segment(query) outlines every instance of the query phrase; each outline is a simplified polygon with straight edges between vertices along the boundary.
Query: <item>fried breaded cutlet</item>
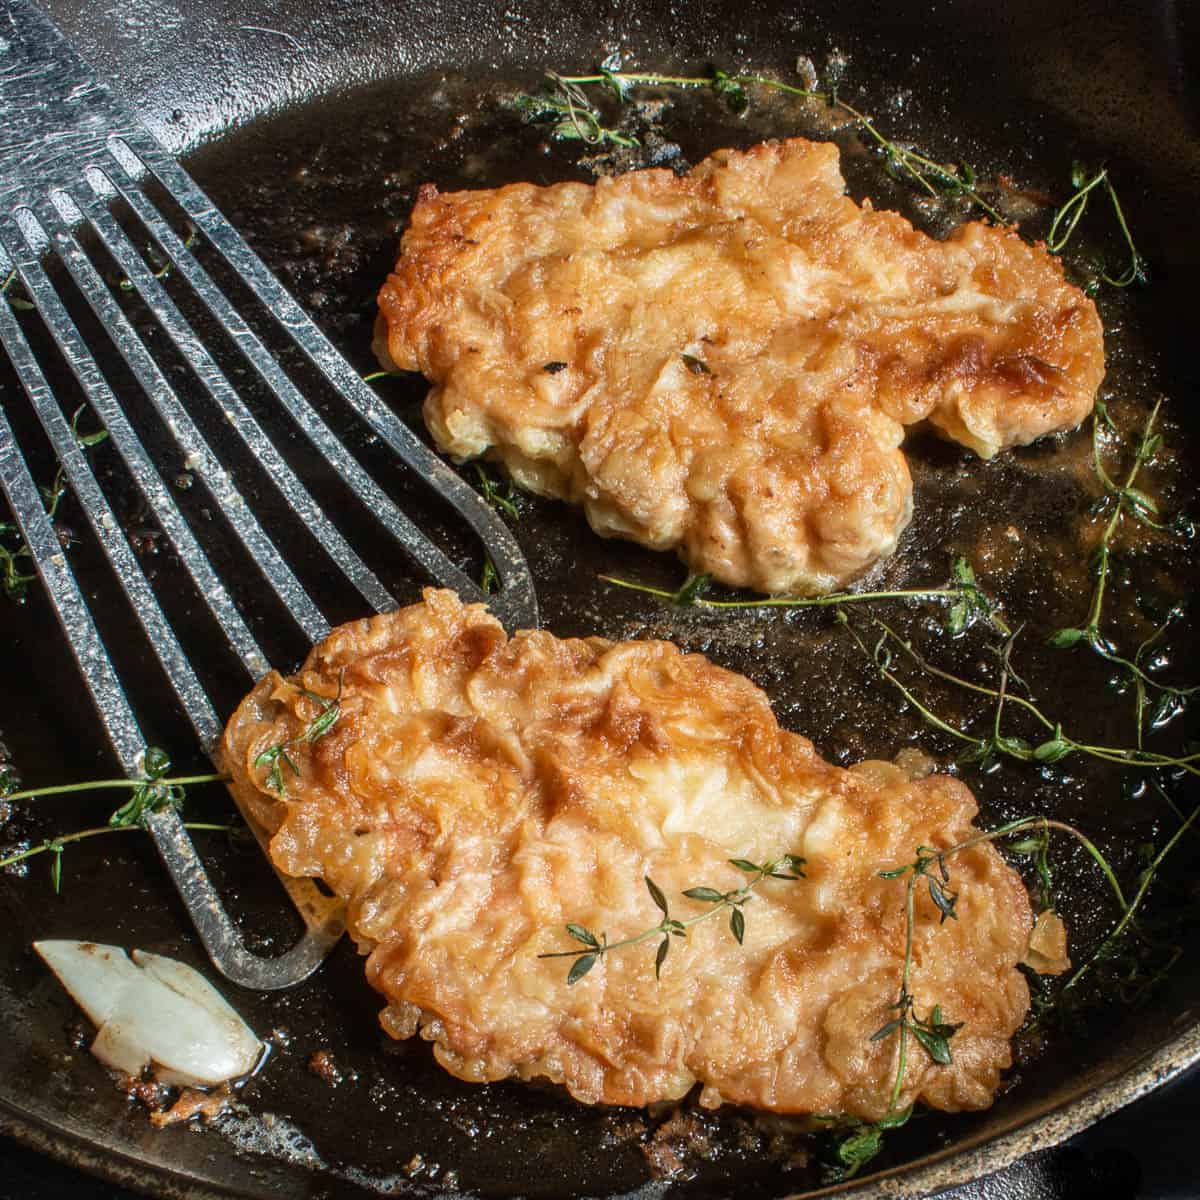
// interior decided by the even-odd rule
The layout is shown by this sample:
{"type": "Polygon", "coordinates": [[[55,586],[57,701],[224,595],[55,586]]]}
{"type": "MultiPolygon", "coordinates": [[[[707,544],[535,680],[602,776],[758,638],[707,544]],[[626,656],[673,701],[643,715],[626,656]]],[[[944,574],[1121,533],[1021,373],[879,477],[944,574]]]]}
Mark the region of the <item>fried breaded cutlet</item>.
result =
{"type": "Polygon", "coordinates": [[[395,268],[380,292],[376,350],[385,365],[421,372],[434,383],[423,412],[438,446],[458,461],[485,454],[502,462],[521,487],[581,504],[596,532],[679,552],[692,571],[769,593],[819,593],[845,585],[892,551],[911,514],[911,481],[901,446],[907,427],[922,422],[985,457],[1078,424],[1091,410],[1104,368],[1101,326],[1093,302],[1065,281],[1059,261],[1010,230],[972,222],[939,243],[899,216],[847,198],[835,145],[794,139],[711,155],[683,177],[663,168],[541,188],[527,183],[448,194],[423,186],[395,268]]]}
{"type": "MultiPolygon", "coordinates": [[[[367,959],[367,979],[387,998],[381,1025],[393,1037],[423,1036],[444,1068],[466,1081],[546,1078],[585,1102],[640,1105],[682,1097],[698,1083],[706,1106],[729,1101],[784,1113],[849,1113],[870,1121],[885,1115],[897,1066],[897,1038],[870,1039],[895,1013],[905,945],[904,882],[878,873],[913,860],[919,846],[947,848],[973,834],[976,806],[968,787],[948,776],[917,777],[877,760],[842,769],[823,761],[807,739],[779,728],[764,693],[746,679],[663,641],[561,640],[544,631],[507,635],[483,607],[431,589],[422,604],[337,628],[291,680],[273,673],[260,682],[230,720],[222,750],[242,807],[270,831],[270,857],[288,875],[321,877],[348,904],[348,927],[367,959]],[[654,941],[612,951],[571,986],[567,959],[538,956],[575,947],[563,928],[571,921],[617,942],[661,920],[643,877],[658,884],[679,920],[708,907],[681,894],[699,886],[726,892],[748,878],[728,860],[772,861],[787,853],[804,857],[806,879],[766,879],[746,901],[744,943],[735,940],[725,913],[676,938],[656,980],[654,941]],[[337,719],[321,737],[303,737],[324,706],[310,694],[340,698],[337,719]],[[293,764],[273,784],[261,754],[284,743],[293,764]]],[[[1030,997],[1017,963],[1025,954],[1033,920],[1021,878],[985,843],[951,860],[958,919],[943,922],[925,887],[916,892],[911,989],[919,1017],[957,1025],[951,1065],[938,1065],[912,1042],[901,1105],[918,1100],[945,1110],[980,1109],[990,1104],[1030,997]]]]}

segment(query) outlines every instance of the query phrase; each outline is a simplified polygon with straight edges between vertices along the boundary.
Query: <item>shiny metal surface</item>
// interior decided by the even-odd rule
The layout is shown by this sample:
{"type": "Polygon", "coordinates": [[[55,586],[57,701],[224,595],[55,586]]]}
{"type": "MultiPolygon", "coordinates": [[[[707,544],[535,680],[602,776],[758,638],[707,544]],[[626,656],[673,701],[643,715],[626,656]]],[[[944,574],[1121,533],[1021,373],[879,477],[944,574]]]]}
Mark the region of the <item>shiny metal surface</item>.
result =
{"type": "MultiPolygon", "coordinates": [[[[537,612],[531,577],[516,543],[494,512],[381,405],[190,179],[141,129],[37,10],[23,0],[6,0],[0,15],[0,120],[8,133],[0,148],[0,261],[0,278],[17,278],[78,385],[99,418],[252,682],[267,670],[267,660],[213,568],[77,323],[50,271],[61,265],[130,370],[188,466],[202,482],[264,580],[311,644],[328,633],[328,622],[261,523],[116,298],[122,288],[137,293],[202,385],[205,399],[222,413],[336,567],[377,612],[395,607],[395,600],[301,483],[160,282],[166,269],[151,270],[110,210],[118,196],[132,208],[155,243],[336,474],[346,481],[399,544],[432,578],[474,599],[484,599],[477,585],[408,518],[344,448],[150,200],[143,184],[151,177],[187,215],[197,233],[233,267],[294,343],[342,393],[360,418],[459,512],[483,541],[503,589],[490,603],[510,628],[536,626],[537,612]],[[95,237],[124,273],[116,282],[106,280],[81,243],[85,232],[95,237]]],[[[222,727],[216,711],[135,557],[12,308],[1,304],[0,340],[142,628],[206,752],[213,753],[222,727]]],[[[339,906],[306,881],[282,880],[308,927],[298,944],[275,958],[250,953],[230,920],[178,815],[166,810],[149,817],[148,828],[216,967],[235,983],[258,989],[290,988],[313,972],[344,931],[339,906]]],[[[0,429],[5,491],[125,772],[133,779],[142,769],[145,743],[110,658],[46,517],[7,421],[0,429]]]]}

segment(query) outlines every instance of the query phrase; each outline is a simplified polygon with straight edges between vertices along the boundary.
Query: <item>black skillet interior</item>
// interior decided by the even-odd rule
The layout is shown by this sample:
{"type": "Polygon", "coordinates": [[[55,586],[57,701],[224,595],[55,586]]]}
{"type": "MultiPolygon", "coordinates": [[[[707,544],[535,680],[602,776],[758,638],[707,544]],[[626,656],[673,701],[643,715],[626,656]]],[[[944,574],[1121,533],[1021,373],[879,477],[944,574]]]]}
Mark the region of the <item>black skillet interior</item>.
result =
{"type": "MultiPolygon", "coordinates": [[[[1187,31],[1171,8],[1046,3],[780,6],[758,3],[443,6],[166,4],[136,1],[99,9],[58,2],[51,11],[176,151],[192,151],[192,171],[355,364],[367,372],[374,299],[417,184],[430,178],[444,188],[589,177],[577,148],[552,145],[508,111],[502,98],[547,68],[582,70],[616,52],[628,67],[701,70],[709,63],[789,74],[799,53],[824,71],[844,59],[842,93],[895,135],[1041,194],[1065,196],[1072,159],[1107,160],[1154,281],[1136,293],[1101,292],[1111,369],[1103,393],[1126,442],[1161,393],[1167,443],[1145,478],[1170,513],[1191,505],[1197,312],[1190,290],[1200,263],[1200,157],[1187,90],[1187,31]]],[[[678,1166],[669,1195],[786,1194],[822,1183],[819,1147],[743,1112],[690,1117],[677,1128],[641,1112],[586,1109],[544,1089],[460,1084],[433,1066],[427,1047],[387,1041],[353,951],[345,944],[316,978],[283,996],[227,992],[275,1049],[268,1067],[242,1091],[248,1109],[212,1131],[154,1130],[82,1049],[76,1012],[27,949],[34,937],[87,937],[203,960],[185,916],[148,844],[125,834],[71,850],[57,897],[41,864],[0,880],[4,909],[2,990],[11,1032],[0,1048],[0,1100],[26,1136],[110,1173],[133,1172],[162,1193],[224,1191],[247,1195],[430,1194],[456,1186],[493,1196],[617,1195],[678,1166]],[[340,1082],[310,1069],[316,1051],[328,1051],[340,1082]]],[[[942,583],[952,554],[965,554],[1023,634],[1015,658],[1043,706],[1099,742],[1127,744],[1132,703],[1097,659],[1043,648],[1047,631],[1080,622],[1090,588],[1086,563],[1096,522],[1087,430],[986,463],[926,437],[911,440],[917,514],[898,554],[871,579],[881,587],[942,583]]],[[[720,615],[675,609],[600,584],[600,572],[673,587],[683,576],[676,562],[591,535],[581,517],[558,505],[521,499],[516,531],[535,570],[545,625],[560,635],[667,636],[747,674],[770,692],[780,719],[842,762],[920,745],[953,770],[954,745],[930,730],[877,676],[831,618],[818,612],[720,615]]],[[[1186,950],[1165,980],[1134,1010],[1110,995],[1074,1029],[1021,1039],[1012,1085],[987,1114],[919,1119],[891,1138],[884,1166],[937,1155],[1010,1131],[1108,1081],[1185,1030],[1200,993],[1186,843],[1151,895],[1162,936],[1186,950]]],[[[28,785],[112,774],[112,764],[45,601],[34,585],[24,604],[0,603],[5,648],[3,741],[28,785]]],[[[1041,811],[1077,822],[1099,840],[1127,881],[1137,877],[1140,846],[1163,843],[1178,824],[1168,805],[1138,780],[1074,756],[1050,767],[961,768],[990,821],[1041,811]]],[[[800,103],[754,99],[748,116],[735,117],[708,91],[672,96],[655,153],[671,166],[696,161],[713,148],[793,133],[827,136],[826,113],[800,103]]],[[[134,684],[150,739],[173,747],[182,766],[197,756],[144,656],[69,499],[62,522],[81,536],[69,553],[134,684]]],[[[1190,590],[1191,545],[1185,534],[1131,540],[1107,610],[1112,629],[1133,640],[1190,590]]],[[[293,927],[255,849],[213,840],[202,845],[250,944],[265,951],[286,943],[293,927]]],[[[115,455],[103,445],[92,452],[171,611],[201,642],[212,637],[183,588],[171,552],[125,486],[115,455]]],[[[1114,917],[1083,854],[1059,847],[1061,906],[1081,957],[1114,917]]],[[[889,178],[851,129],[837,134],[851,188],[936,230],[947,216],[889,178]]],[[[995,673],[981,630],[951,641],[934,607],[881,611],[947,667],[995,673]]],[[[292,666],[304,648],[260,602],[252,563],[215,551],[281,666],[292,666]]],[[[94,799],[15,812],[3,832],[8,844],[97,823],[94,799]]],[[[1116,262],[1121,245],[1099,208],[1067,261],[1082,273],[1093,256],[1116,262]]],[[[1188,677],[1197,633],[1186,616],[1171,626],[1163,677],[1188,677]]],[[[390,480],[413,512],[456,547],[455,533],[409,481],[390,480]]],[[[419,425],[420,381],[395,379],[377,386],[405,417],[419,425]]],[[[923,692],[942,714],[965,721],[983,716],[954,689],[923,692]]],[[[385,578],[407,598],[421,585],[402,561],[379,559],[385,578]]],[[[210,679],[227,705],[241,687],[213,647],[210,679]]],[[[211,538],[200,486],[178,492],[201,537],[211,538]]],[[[1157,735],[1164,749],[1187,742],[1187,712],[1157,735]]],[[[0,366],[0,402],[20,421],[15,383],[0,366]]],[[[271,511],[270,487],[245,464],[247,490],[271,511]]],[[[352,596],[327,594],[334,620],[358,613],[352,596]]],[[[165,445],[156,451],[168,479],[186,473],[165,445]]],[[[197,816],[226,811],[216,794],[194,798],[197,816]]],[[[297,558],[316,577],[321,567],[297,533],[297,558]]],[[[1187,786],[1165,779],[1175,804],[1187,804],[1187,786]]],[[[1045,208],[1027,219],[1030,234],[1045,233],[1045,208]]],[[[374,447],[351,438],[365,461],[380,462],[374,447]]]]}

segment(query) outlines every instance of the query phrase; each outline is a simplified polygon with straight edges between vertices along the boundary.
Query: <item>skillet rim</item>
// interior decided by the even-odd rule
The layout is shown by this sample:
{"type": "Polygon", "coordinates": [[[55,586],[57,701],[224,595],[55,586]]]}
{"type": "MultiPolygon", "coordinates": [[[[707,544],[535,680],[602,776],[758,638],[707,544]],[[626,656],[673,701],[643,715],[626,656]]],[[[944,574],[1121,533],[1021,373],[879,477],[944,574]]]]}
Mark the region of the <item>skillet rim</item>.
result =
{"type": "MultiPolygon", "coordinates": [[[[1200,1061],[1200,1016],[1175,1034],[1164,1045],[1143,1052],[1100,1084],[1080,1088],[1041,1114],[1027,1118],[1006,1131],[984,1139],[976,1134],[928,1155],[863,1179],[803,1194],[807,1196],[855,1196],[876,1195],[903,1198],[928,1196],[955,1185],[981,1179],[1036,1150],[1060,1143],[1156,1089],[1200,1061]]],[[[47,1118],[22,1112],[0,1097],[0,1130],[32,1147],[114,1183],[142,1190],[152,1185],[163,1197],[243,1197],[255,1194],[175,1171],[117,1148],[102,1146],[47,1118]]],[[[39,5],[58,20],[71,3],[38,0],[39,5]]],[[[214,138],[245,124],[244,114],[209,131],[214,138]]],[[[148,122],[160,140],[167,131],[185,138],[196,131],[165,130],[161,123],[148,122]]],[[[107,62],[88,54],[104,76],[117,79],[107,62]]],[[[197,148],[199,138],[187,146],[172,145],[175,154],[197,148]]],[[[144,121],[151,116],[143,102],[134,105],[144,121]]],[[[356,81],[342,79],[337,88],[353,87],[356,81]]],[[[320,80],[316,89],[307,93],[310,100],[321,92],[320,80]]],[[[279,6],[250,3],[251,9],[279,6]]],[[[277,110],[269,107],[256,115],[263,116],[277,110]]],[[[285,95],[283,108],[291,103],[285,95]]]]}
{"type": "MultiPolygon", "coordinates": [[[[937,1152],[862,1179],[789,1196],[785,1200],[816,1200],[821,1197],[886,1197],[890,1200],[928,1200],[946,1189],[985,1179],[1037,1150],[1058,1145],[1155,1090],[1200,1063],[1200,1023],[1199,1019],[1167,1045],[1146,1053],[1119,1074],[1098,1087],[1087,1089],[1003,1134],[981,1139],[977,1134],[973,1144],[954,1143],[937,1152]]],[[[0,1096],[0,1132],[69,1165],[123,1187],[144,1191],[150,1184],[164,1200],[239,1200],[252,1196],[280,1194],[269,1191],[255,1193],[174,1171],[125,1151],[99,1145],[56,1123],[17,1112],[0,1096]]]]}

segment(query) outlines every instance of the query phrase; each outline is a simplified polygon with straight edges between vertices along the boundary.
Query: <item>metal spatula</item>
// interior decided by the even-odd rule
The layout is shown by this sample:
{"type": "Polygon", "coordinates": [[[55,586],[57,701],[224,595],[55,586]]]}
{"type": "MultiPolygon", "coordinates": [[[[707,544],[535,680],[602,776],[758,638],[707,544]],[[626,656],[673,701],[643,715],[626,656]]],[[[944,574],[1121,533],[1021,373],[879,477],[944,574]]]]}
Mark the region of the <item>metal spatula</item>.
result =
{"type": "MultiPolygon", "coordinates": [[[[31,311],[19,314],[0,296],[0,343],[150,645],[207,753],[216,746],[223,724],[77,441],[66,414],[82,395],[103,422],[126,468],[252,683],[269,668],[265,657],[143,442],[147,413],[153,413],[259,571],[265,595],[277,597],[309,642],[325,636],[328,622],[202,430],[197,402],[222,416],[349,585],[378,612],[396,607],[395,599],[316,500],[246,403],[243,382],[268,389],[280,412],[269,424],[279,437],[301,435],[425,575],[468,598],[486,601],[509,629],[538,624],[533,581],[516,542],[494,511],[401,423],[338,353],[191,179],[95,76],[44,15],[23,0],[0,0],[0,282],[19,283],[31,311]],[[485,546],[501,588],[486,598],[471,578],[419,529],[331,430],[260,334],[264,313],[367,428],[460,514],[485,546]],[[119,395],[100,364],[115,351],[137,389],[134,429],[129,395],[119,395]],[[167,341],[186,365],[191,393],[173,384],[151,344],[167,341]],[[243,366],[232,372],[206,344],[202,330],[215,327],[230,339],[243,366]],[[109,345],[93,351],[82,329],[97,320],[109,345]],[[232,270],[245,292],[224,283],[201,260],[232,270]],[[57,396],[48,379],[65,377],[75,396],[57,396]],[[135,297],[146,315],[134,325],[126,302],[135,297]],[[120,269],[116,278],[96,264],[100,254],[120,269]]],[[[137,718],[76,582],[5,413],[0,409],[0,482],[125,773],[140,776],[146,746],[137,718]]],[[[287,988],[311,974],[343,932],[340,908],[309,881],[284,881],[308,929],[299,943],[278,958],[249,953],[225,911],[177,814],[169,810],[149,817],[150,831],[216,967],[238,984],[261,989],[287,988]]]]}

